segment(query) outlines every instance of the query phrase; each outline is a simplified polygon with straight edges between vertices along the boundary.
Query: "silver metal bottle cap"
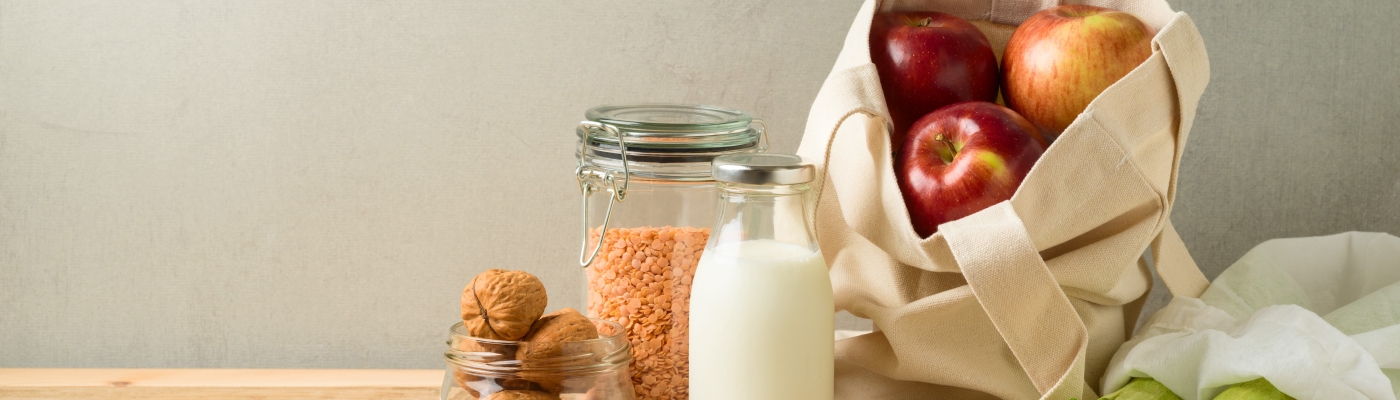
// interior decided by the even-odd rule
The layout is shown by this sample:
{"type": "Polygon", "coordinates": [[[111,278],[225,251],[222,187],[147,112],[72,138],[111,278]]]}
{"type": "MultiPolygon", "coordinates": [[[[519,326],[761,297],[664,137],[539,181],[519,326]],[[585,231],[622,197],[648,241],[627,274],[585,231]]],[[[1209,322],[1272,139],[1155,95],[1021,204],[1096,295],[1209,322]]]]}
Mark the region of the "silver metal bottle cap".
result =
{"type": "Polygon", "coordinates": [[[815,166],[804,162],[799,156],[783,154],[747,153],[745,154],[732,154],[716,157],[712,163],[712,175],[714,179],[721,182],[763,185],[785,185],[806,183],[815,179],[815,166]]]}

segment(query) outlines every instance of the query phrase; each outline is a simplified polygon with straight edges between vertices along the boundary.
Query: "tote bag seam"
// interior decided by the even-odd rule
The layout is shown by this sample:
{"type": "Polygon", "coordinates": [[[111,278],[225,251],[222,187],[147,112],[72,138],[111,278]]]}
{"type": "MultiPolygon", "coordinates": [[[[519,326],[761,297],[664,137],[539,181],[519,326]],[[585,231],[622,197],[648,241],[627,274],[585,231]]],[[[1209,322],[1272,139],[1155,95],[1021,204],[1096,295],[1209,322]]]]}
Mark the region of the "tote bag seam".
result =
{"type": "MultiPolygon", "coordinates": [[[[1151,246],[1153,239],[1160,234],[1165,224],[1163,220],[1169,217],[1171,209],[1164,193],[1152,185],[1150,180],[1144,173],[1142,168],[1131,155],[1132,154],[1114,133],[1106,135],[1122,155],[1119,164],[1129,164],[1138,184],[1147,186],[1153,194],[1158,206],[1161,211],[1156,214],[1154,223],[1146,242],[1140,251],[1144,251],[1151,246]]],[[[1110,132],[1099,119],[1097,114],[1091,113],[1088,119],[1100,130],[1106,133],[1110,132]]],[[[1173,169],[1173,175],[1180,165],[1174,165],[1173,169]]],[[[1174,119],[1180,119],[1178,114],[1174,119]]],[[[1177,153],[1174,146],[1173,153],[1177,153]]]]}

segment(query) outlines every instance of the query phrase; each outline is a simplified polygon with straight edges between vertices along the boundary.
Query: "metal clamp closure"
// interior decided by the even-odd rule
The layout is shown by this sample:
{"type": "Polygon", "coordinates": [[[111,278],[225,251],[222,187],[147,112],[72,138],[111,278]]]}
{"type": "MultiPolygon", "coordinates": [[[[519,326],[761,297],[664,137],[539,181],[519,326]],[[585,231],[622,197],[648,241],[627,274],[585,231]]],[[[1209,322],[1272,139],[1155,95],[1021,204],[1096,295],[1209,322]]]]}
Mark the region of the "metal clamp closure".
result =
{"type": "Polygon", "coordinates": [[[580,157],[579,166],[576,170],[576,177],[582,197],[581,230],[582,235],[579,262],[581,267],[586,267],[595,259],[601,249],[614,205],[624,200],[630,183],[630,171],[627,159],[627,149],[623,134],[614,126],[591,121],[581,121],[578,128],[585,131],[585,140],[580,141],[580,154],[584,154],[584,147],[593,135],[605,132],[617,137],[623,171],[620,179],[612,172],[597,168],[585,162],[585,157],[580,157]],[[613,194],[609,200],[597,244],[590,255],[588,251],[589,231],[590,226],[588,222],[589,199],[593,193],[604,188],[610,188],[613,194]]]}
{"type": "Polygon", "coordinates": [[[759,125],[760,127],[759,136],[760,134],[760,142],[758,152],[763,153],[767,151],[769,147],[768,137],[766,124],[763,120],[756,118],[752,118],[751,123],[759,125]]]}

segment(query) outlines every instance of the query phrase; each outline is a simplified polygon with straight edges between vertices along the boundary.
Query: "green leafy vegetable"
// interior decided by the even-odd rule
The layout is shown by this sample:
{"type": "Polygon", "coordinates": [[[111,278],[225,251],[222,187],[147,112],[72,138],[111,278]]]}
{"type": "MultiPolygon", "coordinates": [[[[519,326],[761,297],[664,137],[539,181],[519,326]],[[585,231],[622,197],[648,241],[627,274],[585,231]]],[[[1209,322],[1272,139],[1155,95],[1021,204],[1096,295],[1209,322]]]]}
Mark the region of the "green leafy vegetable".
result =
{"type": "Polygon", "coordinates": [[[1128,384],[1116,391],[1100,399],[1101,400],[1183,400],[1171,391],[1164,385],[1151,378],[1133,378],[1128,384]]]}
{"type": "Polygon", "coordinates": [[[1237,384],[1227,389],[1215,398],[1215,400],[1294,400],[1294,398],[1283,393],[1264,378],[1260,378],[1252,381],[1237,384]]]}
{"type": "MultiPolygon", "coordinates": [[[[1164,385],[1151,378],[1134,378],[1122,388],[1100,399],[1101,400],[1181,400],[1181,398],[1172,392],[1164,385]]],[[[1264,378],[1254,380],[1233,385],[1218,395],[1214,400],[1296,400],[1283,393],[1264,378]]]]}

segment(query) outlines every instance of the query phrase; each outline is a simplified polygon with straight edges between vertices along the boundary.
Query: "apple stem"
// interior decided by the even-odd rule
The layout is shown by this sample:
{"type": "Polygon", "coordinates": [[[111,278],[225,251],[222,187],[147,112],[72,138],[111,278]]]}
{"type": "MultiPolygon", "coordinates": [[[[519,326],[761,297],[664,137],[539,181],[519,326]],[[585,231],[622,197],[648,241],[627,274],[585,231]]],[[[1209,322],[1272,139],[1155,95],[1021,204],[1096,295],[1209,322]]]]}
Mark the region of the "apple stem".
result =
{"type": "Polygon", "coordinates": [[[935,135],[934,139],[948,147],[948,152],[947,156],[940,152],[940,158],[942,158],[945,163],[951,163],[953,159],[957,156],[959,150],[952,141],[943,134],[941,133],[935,135]]]}
{"type": "Polygon", "coordinates": [[[932,18],[928,17],[915,20],[906,18],[904,20],[905,24],[910,27],[929,27],[932,23],[932,18]]]}

